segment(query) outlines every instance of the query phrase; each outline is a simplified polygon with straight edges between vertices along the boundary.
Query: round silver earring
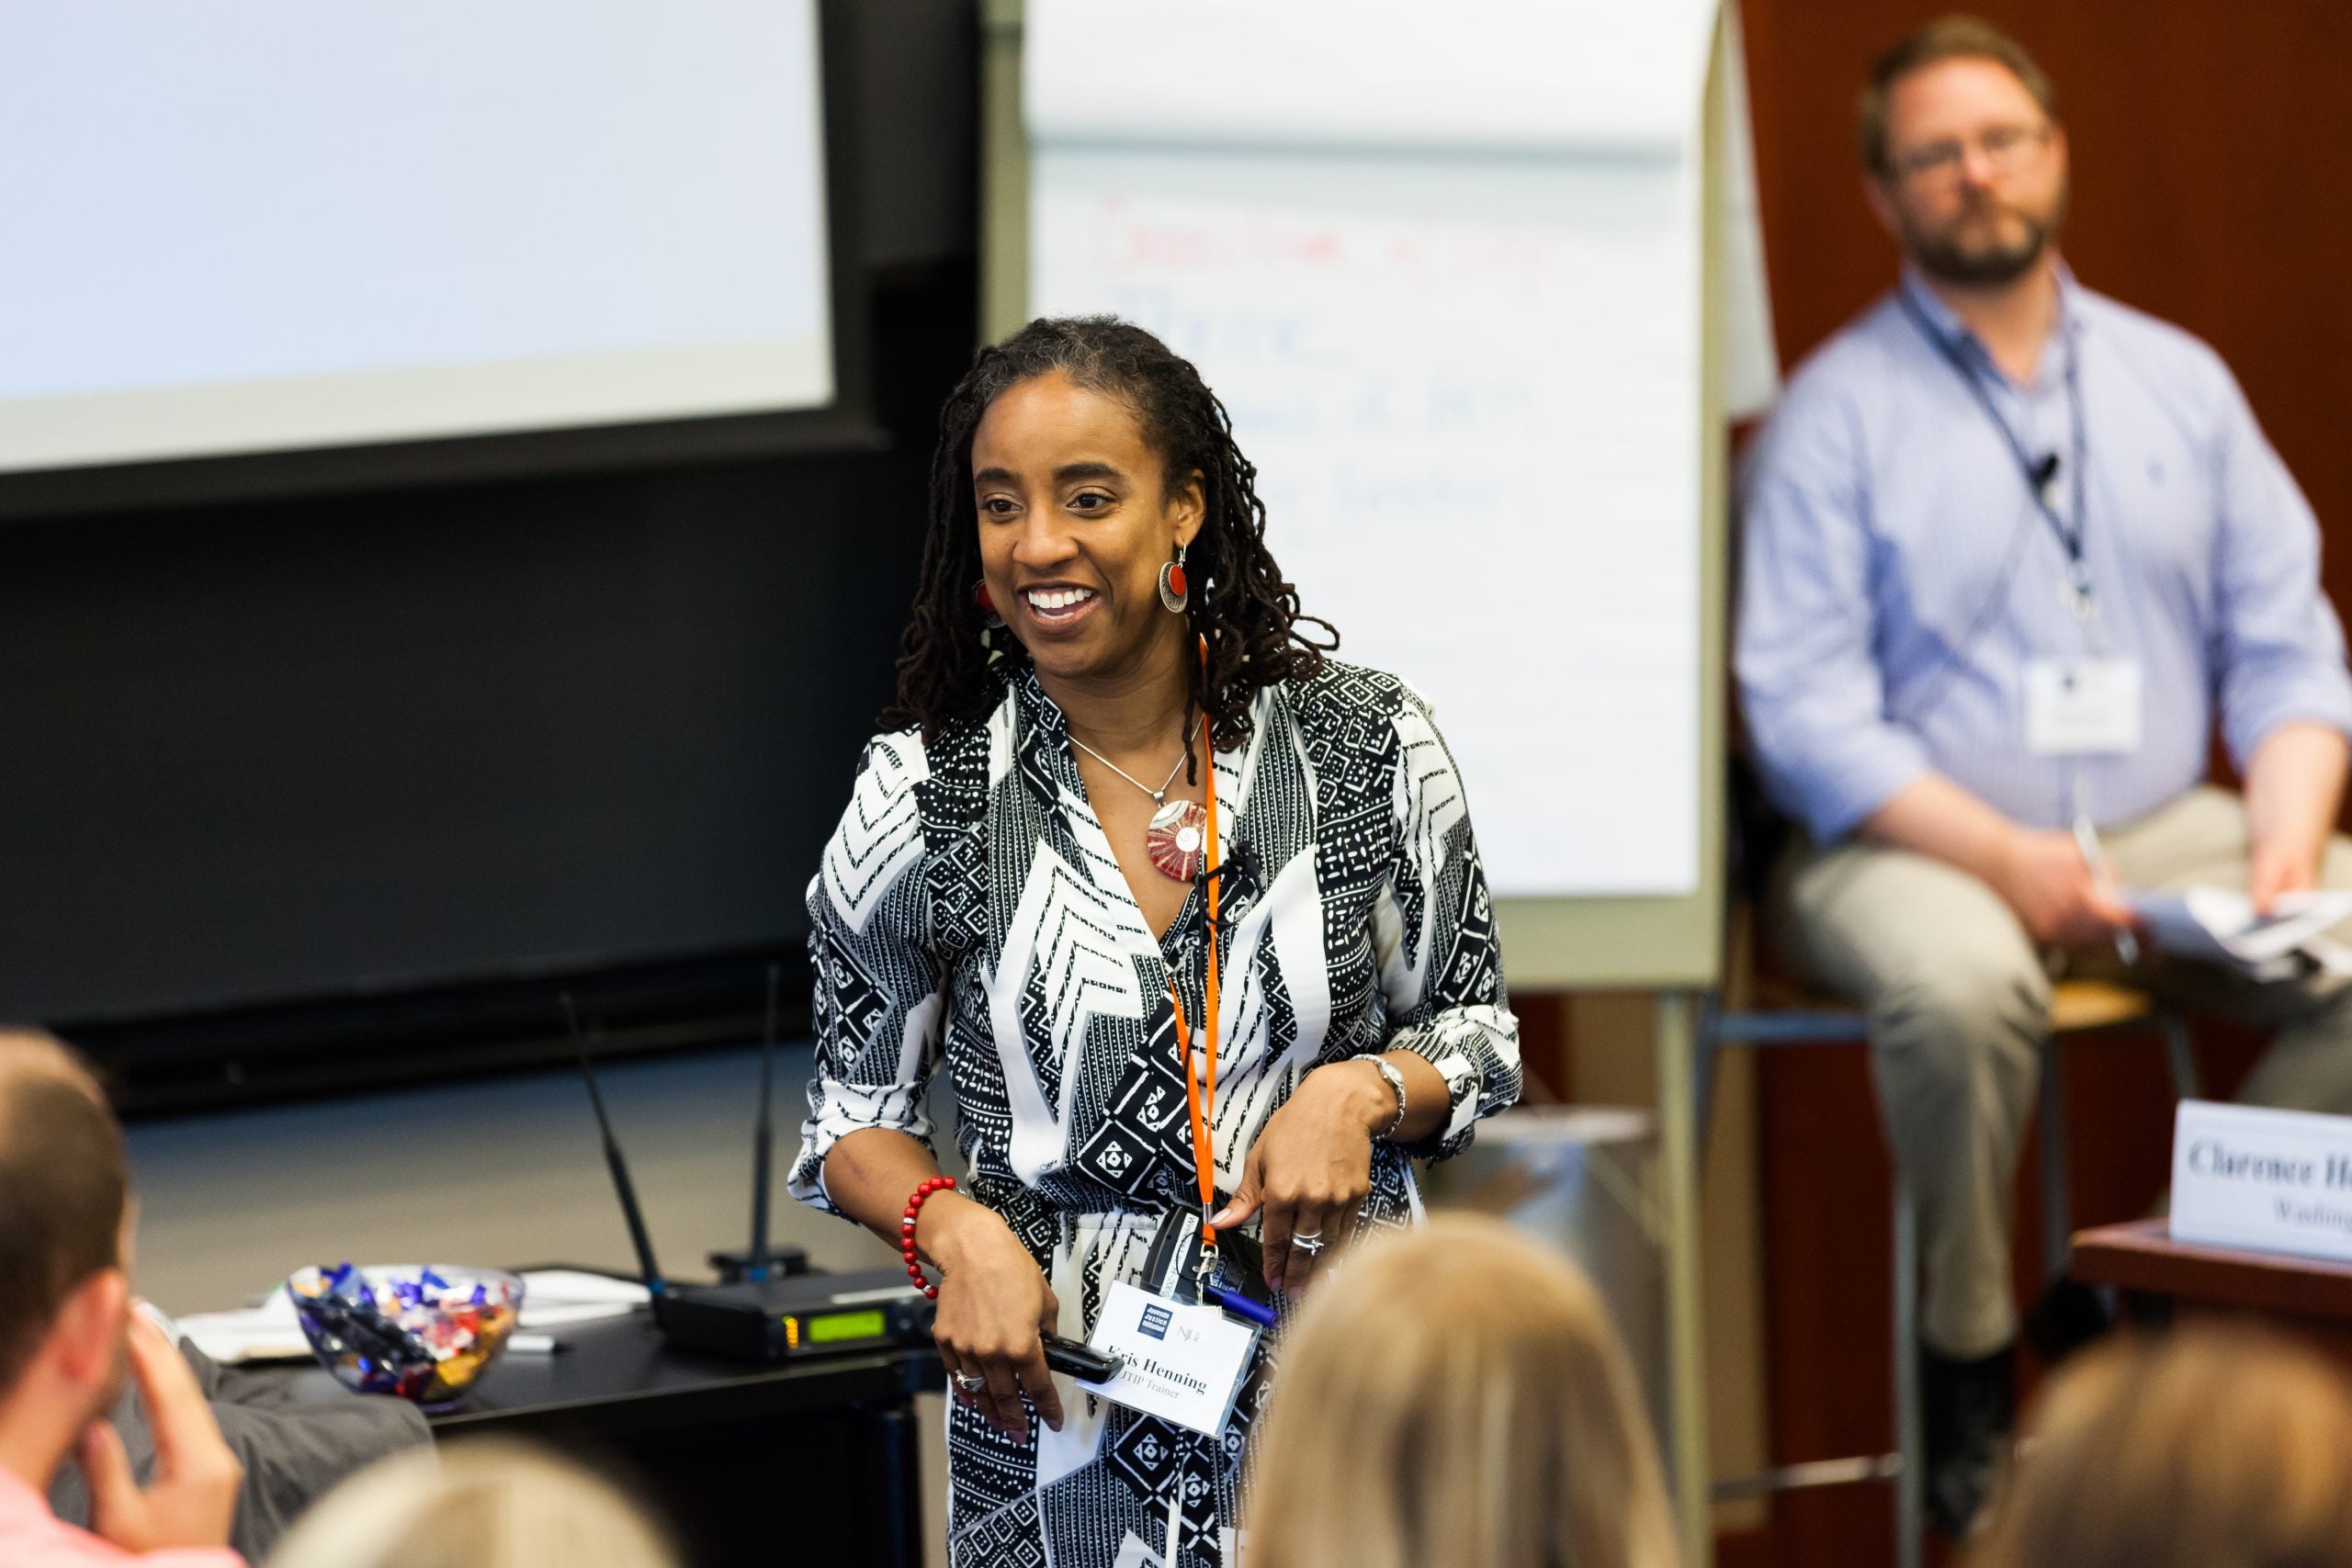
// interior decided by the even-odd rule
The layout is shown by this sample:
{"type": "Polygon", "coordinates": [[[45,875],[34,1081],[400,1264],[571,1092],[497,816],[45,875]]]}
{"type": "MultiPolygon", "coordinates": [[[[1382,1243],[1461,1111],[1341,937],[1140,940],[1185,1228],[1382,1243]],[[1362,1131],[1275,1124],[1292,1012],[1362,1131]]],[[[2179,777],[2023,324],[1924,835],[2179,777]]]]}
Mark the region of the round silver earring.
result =
{"type": "Polygon", "coordinates": [[[1189,586],[1183,564],[1187,547],[1181,543],[1177,547],[1176,559],[1163,565],[1159,577],[1158,591],[1164,608],[1172,614],[1183,614],[1189,603],[1189,586]]]}

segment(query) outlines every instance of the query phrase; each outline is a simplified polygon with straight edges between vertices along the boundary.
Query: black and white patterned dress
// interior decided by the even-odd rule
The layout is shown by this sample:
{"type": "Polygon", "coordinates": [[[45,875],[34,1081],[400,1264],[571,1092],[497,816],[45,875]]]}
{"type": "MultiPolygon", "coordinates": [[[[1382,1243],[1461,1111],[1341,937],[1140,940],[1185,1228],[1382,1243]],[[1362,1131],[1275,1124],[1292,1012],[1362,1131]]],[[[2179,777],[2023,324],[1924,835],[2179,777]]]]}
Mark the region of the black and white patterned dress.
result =
{"type": "MultiPolygon", "coordinates": [[[[1198,886],[1162,941],[1148,931],[1083,789],[1062,715],[1024,667],[989,717],[923,743],[913,730],[877,737],[865,752],[853,799],[809,887],[818,1054],[791,1191],[829,1210],[821,1166],[834,1141],[863,1127],[894,1128],[929,1143],[925,1084],[943,1057],[952,1076],[969,1194],[1002,1215],[1037,1259],[1061,1303],[1061,1333],[1082,1339],[1094,1323],[1105,1284],[1138,1268],[1160,1213],[1199,1201],[1167,980],[1172,975],[1190,1018],[1202,1017],[1205,926],[1198,886]]],[[[1394,677],[1329,661],[1320,676],[1261,692],[1244,748],[1215,758],[1223,864],[1220,1047],[1214,1137],[1220,1190],[1232,1190],[1258,1130],[1316,1065],[1399,1048],[1426,1056],[1451,1089],[1448,1122],[1416,1155],[1442,1157],[1467,1146],[1476,1120],[1514,1102],[1521,1085],[1515,1019],[1508,1011],[1491,908],[1455,768],[1421,698],[1394,677]]],[[[1263,1349],[1221,1442],[1107,1404],[1064,1382],[1065,1429],[1015,1441],[959,1406],[950,1415],[950,1557],[957,1564],[1184,1568],[1231,1562],[1243,1446],[1265,1384],[1263,1349]]],[[[1376,1145],[1366,1223],[1404,1224],[1420,1211],[1408,1151],[1376,1145]]]]}

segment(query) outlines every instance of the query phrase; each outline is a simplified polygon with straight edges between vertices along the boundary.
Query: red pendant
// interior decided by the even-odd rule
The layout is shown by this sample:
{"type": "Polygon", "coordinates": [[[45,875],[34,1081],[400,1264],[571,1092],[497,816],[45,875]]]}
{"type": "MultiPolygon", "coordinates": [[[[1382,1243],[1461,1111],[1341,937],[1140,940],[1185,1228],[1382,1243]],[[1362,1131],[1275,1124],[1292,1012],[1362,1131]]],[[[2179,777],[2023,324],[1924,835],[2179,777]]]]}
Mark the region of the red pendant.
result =
{"type": "Polygon", "coordinates": [[[1182,799],[1166,801],[1152,817],[1147,834],[1148,855],[1156,868],[1170,879],[1190,882],[1199,874],[1205,861],[1206,813],[1201,803],[1182,799]]]}

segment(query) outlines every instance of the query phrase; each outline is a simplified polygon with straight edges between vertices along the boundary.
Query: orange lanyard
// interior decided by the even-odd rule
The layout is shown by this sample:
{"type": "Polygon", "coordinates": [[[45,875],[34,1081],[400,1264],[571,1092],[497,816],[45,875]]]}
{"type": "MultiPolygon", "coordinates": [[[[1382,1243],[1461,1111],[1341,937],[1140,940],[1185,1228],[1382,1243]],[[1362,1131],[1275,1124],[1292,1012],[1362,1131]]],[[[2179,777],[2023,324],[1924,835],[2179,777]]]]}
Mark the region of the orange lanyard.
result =
{"type": "MultiPolygon", "coordinates": [[[[1216,1231],[1205,1222],[1215,1208],[1215,1165],[1210,1117],[1213,1108],[1217,1066],[1219,855],[1215,761],[1209,716],[1203,712],[1200,740],[1205,756],[1205,864],[1207,944],[1203,1033],[1205,1057],[1205,1088],[1198,1080],[1192,1066],[1192,1032],[1171,973],[1169,977],[1169,993],[1173,1011],[1181,1065],[1187,1091],[1192,1138],[1203,1216],[1204,1250],[1216,1247],[1216,1231]]],[[[1208,654],[1204,637],[1200,647],[1204,676],[1208,654]]]]}

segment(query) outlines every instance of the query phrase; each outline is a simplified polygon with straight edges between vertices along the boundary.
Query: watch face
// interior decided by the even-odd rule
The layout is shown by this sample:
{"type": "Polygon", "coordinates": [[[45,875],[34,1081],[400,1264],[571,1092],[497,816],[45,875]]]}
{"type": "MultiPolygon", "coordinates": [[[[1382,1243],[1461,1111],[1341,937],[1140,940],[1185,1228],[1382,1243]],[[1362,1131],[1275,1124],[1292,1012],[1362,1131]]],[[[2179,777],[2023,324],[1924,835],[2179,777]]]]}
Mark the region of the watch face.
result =
{"type": "Polygon", "coordinates": [[[1407,1111],[1407,1089],[1401,1070],[1383,1057],[1375,1057],[1373,1061],[1396,1097],[1396,1111],[1389,1123],[1381,1135],[1385,1138],[1392,1135],[1400,1128],[1407,1111]]]}

